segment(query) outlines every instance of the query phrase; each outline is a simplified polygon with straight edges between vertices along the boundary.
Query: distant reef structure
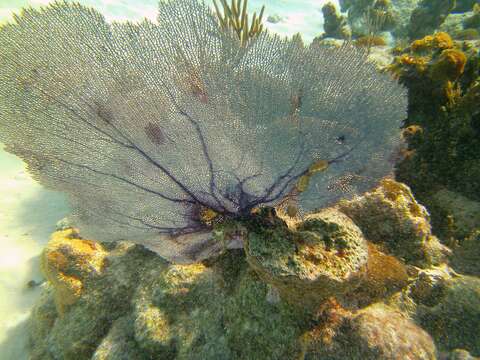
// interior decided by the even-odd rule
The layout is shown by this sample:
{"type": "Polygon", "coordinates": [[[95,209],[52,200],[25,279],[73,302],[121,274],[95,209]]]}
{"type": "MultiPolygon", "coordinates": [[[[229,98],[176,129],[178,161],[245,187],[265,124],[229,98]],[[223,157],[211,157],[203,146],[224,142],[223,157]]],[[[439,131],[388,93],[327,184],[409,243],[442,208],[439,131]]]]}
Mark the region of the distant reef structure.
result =
{"type": "MultiPolygon", "coordinates": [[[[343,15],[338,15],[338,19],[346,18],[348,23],[341,26],[350,29],[353,38],[361,38],[367,36],[382,37],[384,41],[389,42],[420,39],[435,32],[445,26],[451,29],[453,24],[462,27],[461,31],[466,31],[459,35],[467,40],[478,37],[478,26],[475,15],[480,8],[478,1],[433,0],[364,0],[358,1],[340,0],[340,9],[343,15]]],[[[327,16],[323,15],[330,28],[332,24],[339,24],[341,23],[329,14],[334,11],[329,9],[327,16]]],[[[338,31],[334,32],[326,28],[324,37],[342,38],[338,31]]],[[[332,3],[324,6],[330,9],[332,3]]]]}

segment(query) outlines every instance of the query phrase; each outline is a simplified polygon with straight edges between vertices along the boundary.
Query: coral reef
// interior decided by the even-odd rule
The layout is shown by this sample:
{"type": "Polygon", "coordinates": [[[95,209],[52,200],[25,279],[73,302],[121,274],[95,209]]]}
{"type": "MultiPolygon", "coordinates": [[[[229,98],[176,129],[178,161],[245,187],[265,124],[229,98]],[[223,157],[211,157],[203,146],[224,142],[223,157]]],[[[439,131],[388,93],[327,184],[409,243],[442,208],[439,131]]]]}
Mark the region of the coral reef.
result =
{"type": "Polygon", "coordinates": [[[407,359],[436,359],[436,347],[430,336],[423,330],[402,314],[381,304],[374,304],[353,314],[335,309],[330,311],[329,317],[336,320],[330,322],[330,329],[313,329],[308,335],[308,348],[312,355],[308,359],[330,359],[335,360],[352,359],[407,359]]]}
{"type": "Polygon", "coordinates": [[[332,296],[339,296],[354,289],[360,285],[366,274],[368,254],[367,244],[360,230],[347,216],[333,209],[327,209],[307,217],[304,221],[297,225],[295,230],[290,230],[285,224],[272,227],[258,225],[251,229],[245,244],[246,257],[248,262],[264,281],[272,285],[277,289],[283,299],[302,308],[313,309],[332,296]]]}
{"type": "MultiPolygon", "coordinates": [[[[470,3],[454,7],[456,1],[340,0],[354,31],[356,45],[322,46],[319,40],[305,47],[298,38],[283,40],[262,30],[262,11],[249,22],[246,0],[214,3],[216,14],[194,0],[160,1],[159,23],[109,24],[96,12],[76,4],[56,3],[40,10],[26,10],[11,24],[0,27],[0,40],[5,44],[0,56],[0,140],[28,163],[30,172],[45,186],[69,193],[75,212],[69,221],[61,221],[42,254],[40,267],[47,281],[28,321],[31,360],[263,359],[467,359],[480,354],[480,271],[479,135],[480,69],[475,41],[458,42],[443,30],[430,34],[453,11],[470,9],[470,3]],[[408,117],[399,140],[399,129],[406,105],[404,90],[365,59],[392,34],[406,32],[405,19],[395,20],[397,11],[407,14],[416,5],[409,27],[412,44],[395,49],[396,59],[387,69],[409,89],[408,117]],[[414,189],[393,179],[394,166],[400,160],[397,175],[414,189]],[[433,213],[434,236],[426,206],[433,213]]],[[[326,37],[349,38],[345,19],[330,2],[323,7],[326,37]]],[[[464,15],[462,25],[477,15],[478,8],[464,15]]],[[[472,21],[462,30],[476,30],[472,21]]]]}
{"type": "Polygon", "coordinates": [[[254,13],[250,25],[249,23],[247,11],[247,0],[241,1],[232,0],[230,7],[226,0],[220,0],[223,8],[223,14],[215,0],[212,0],[221,26],[224,31],[231,30],[235,32],[241,42],[242,46],[246,46],[249,40],[257,36],[262,32],[263,28],[262,20],[265,6],[263,6],[257,18],[257,13],[254,13]]]}
{"type": "MultiPolygon", "coordinates": [[[[454,41],[446,34],[440,32],[415,41],[399,55],[389,69],[396,74],[409,90],[409,112],[405,128],[412,126],[422,130],[412,134],[407,134],[408,150],[405,158],[398,167],[397,176],[400,181],[409,184],[418,200],[430,208],[432,203],[431,196],[443,189],[455,192],[472,200],[479,200],[480,184],[477,180],[480,175],[480,161],[476,149],[480,148],[478,118],[480,110],[478,105],[480,101],[478,49],[468,42],[460,43],[454,41]]],[[[433,226],[437,229],[446,228],[447,218],[441,219],[432,207],[433,226]]]]}
{"type": "Polygon", "coordinates": [[[454,8],[456,4],[456,0],[422,0],[418,5],[418,7],[412,12],[409,27],[409,37],[412,39],[416,39],[421,38],[433,32],[444,22],[446,18],[454,8]]]}
{"type": "Polygon", "coordinates": [[[367,239],[384,247],[387,252],[410,263],[422,266],[441,263],[449,253],[448,249],[440,243],[432,233],[427,210],[415,200],[410,189],[405,185],[388,178],[382,181],[380,186],[373,191],[350,201],[341,201],[338,208],[350,217],[360,228],[365,235],[367,239]]]}
{"type": "Polygon", "coordinates": [[[347,25],[347,21],[345,16],[339,14],[334,4],[329,2],[322,7],[322,11],[324,19],[324,29],[325,33],[321,36],[324,38],[328,38],[349,39],[351,36],[351,32],[347,25]]]}
{"type": "Polygon", "coordinates": [[[76,231],[66,228],[54,234],[45,254],[66,246],[69,250],[63,268],[83,271],[81,292],[74,302],[59,310],[55,300],[65,286],[52,276],[30,318],[31,354],[33,360],[54,357],[65,359],[122,359],[125,354],[134,359],[211,359],[391,359],[396,355],[413,359],[436,359],[436,346],[451,358],[460,354],[478,355],[476,336],[480,322],[480,279],[457,274],[444,264],[446,250],[431,234],[427,211],[415,201],[408,187],[387,178],[377,189],[362,196],[300,219],[267,207],[257,210],[252,217],[214,226],[217,238],[245,237],[245,249],[227,250],[220,256],[190,265],[170,264],[140,246],[121,242],[102,245],[81,239],[76,231]],[[98,259],[102,259],[101,274],[93,276],[86,269],[98,267],[98,259]],[[391,254],[425,267],[421,269],[401,262],[391,254]],[[85,254],[86,243],[92,251],[85,254]],[[348,213],[352,220],[340,211],[348,213]]]}
{"type": "MultiPolygon", "coordinates": [[[[322,350],[334,356],[338,345],[351,340],[353,348],[368,359],[390,359],[389,348],[402,354],[406,341],[418,351],[412,359],[423,359],[424,354],[435,350],[427,335],[412,323],[388,309],[380,310],[380,304],[360,310],[344,310],[333,298],[327,298],[316,307],[304,308],[304,303],[285,301],[285,292],[272,286],[270,280],[263,281],[258,267],[252,268],[241,250],[230,250],[219,257],[202,263],[187,265],[168,264],[157,256],[137,245],[122,243],[109,244],[104,248],[96,243],[96,256],[85,257],[81,250],[84,245],[77,236],[70,245],[72,256],[68,258],[68,267],[79,264],[96,266],[96,258],[105,258],[101,275],[89,278],[79,298],[60,314],[55,304],[55,299],[63,285],[52,281],[44,288],[41,300],[34,308],[30,321],[30,333],[31,359],[61,358],[66,360],[101,359],[169,359],[314,359],[318,353],[318,329],[323,327],[328,335],[335,320],[333,314],[342,311],[343,317],[336,316],[337,324],[344,324],[332,335],[331,342],[336,344],[322,350]],[[379,341],[373,341],[372,328],[379,341]]],[[[364,241],[359,232],[346,216],[331,208],[298,225],[297,231],[307,241],[323,236],[323,244],[330,244],[332,253],[338,252],[337,247],[346,253],[336,255],[347,258],[354,247],[343,240],[351,236],[351,241],[364,241]]],[[[369,261],[367,275],[363,272],[361,288],[365,291],[365,285],[394,278],[387,273],[380,276],[382,268],[372,271],[372,267],[400,266],[369,246],[368,253],[369,261]]],[[[299,250],[297,265],[305,269],[313,268],[305,250],[299,250]]],[[[64,242],[71,240],[67,229],[55,233],[48,248],[64,237],[64,242]]],[[[388,295],[378,293],[378,287],[372,292],[373,298],[378,299],[388,295]]],[[[330,295],[339,295],[347,290],[330,289],[330,295]]],[[[355,249],[365,258],[365,244],[355,249]]],[[[392,286],[398,290],[406,284],[403,279],[402,285],[396,283],[392,286]]],[[[267,255],[265,261],[264,269],[269,268],[267,255]]],[[[351,282],[351,289],[359,285],[351,282]]],[[[278,218],[273,226],[281,224],[278,218]]],[[[386,281],[387,286],[394,284],[386,281]]]]}

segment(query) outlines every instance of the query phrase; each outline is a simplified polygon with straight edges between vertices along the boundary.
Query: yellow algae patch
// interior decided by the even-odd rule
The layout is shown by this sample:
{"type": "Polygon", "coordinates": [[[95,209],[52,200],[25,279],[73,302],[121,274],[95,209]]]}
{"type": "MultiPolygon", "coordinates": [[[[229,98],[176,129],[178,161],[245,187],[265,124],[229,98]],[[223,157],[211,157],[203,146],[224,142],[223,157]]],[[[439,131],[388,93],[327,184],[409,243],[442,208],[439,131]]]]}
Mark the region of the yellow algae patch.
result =
{"type": "Polygon", "coordinates": [[[310,179],[310,175],[308,174],[304,174],[306,175],[301,176],[297,183],[296,187],[299,192],[301,192],[305,191],[308,187],[310,179]]]}
{"type": "Polygon", "coordinates": [[[327,160],[319,160],[315,162],[309,167],[309,168],[308,172],[311,174],[318,172],[320,172],[325,170],[328,168],[329,164],[327,160]]]}
{"type": "Polygon", "coordinates": [[[70,228],[65,230],[55,232],[41,255],[41,269],[45,277],[53,286],[55,290],[55,301],[58,313],[61,315],[65,312],[67,306],[74,304],[82,294],[83,284],[85,280],[101,273],[105,264],[105,257],[107,253],[100,244],[90,240],[80,239],[78,232],[74,229],[70,228]]]}
{"type": "Polygon", "coordinates": [[[411,46],[411,50],[415,52],[424,51],[432,49],[449,49],[453,48],[454,44],[452,39],[448,33],[443,32],[439,32],[433,35],[426,36],[423,38],[412,42],[411,46]]]}
{"type": "Polygon", "coordinates": [[[431,71],[431,78],[435,80],[455,80],[463,74],[467,60],[466,55],[461,51],[454,49],[449,49],[443,51],[438,61],[433,64],[431,71]]]}

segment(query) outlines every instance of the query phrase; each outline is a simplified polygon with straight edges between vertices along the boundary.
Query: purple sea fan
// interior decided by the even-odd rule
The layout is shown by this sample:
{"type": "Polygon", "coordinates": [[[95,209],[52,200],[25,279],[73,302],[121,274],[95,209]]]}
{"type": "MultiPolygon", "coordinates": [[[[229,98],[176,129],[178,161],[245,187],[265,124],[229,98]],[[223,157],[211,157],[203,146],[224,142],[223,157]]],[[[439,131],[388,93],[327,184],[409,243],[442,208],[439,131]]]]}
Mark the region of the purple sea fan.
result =
{"type": "Polygon", "coordinates": [[[243,217],[257,206],[278,204],[308,176],[308,183],[298,195],[298,203],[303,212],[323,207],[341,197],[366,191],[392,170],[391,156],[398,144],[401,121],[405,118],[407,101],[404,89],[368,62],[362,52],[348,45],[333,49],[305,47],[297,41],[283,39],[264,32],[242,46],[236,34],[221,29],[215,16],[208,7],[193,0],[160,1],[158,24],[150,22],[108,24],[98,12],[79,5],[59,2],[39,10],[28,9],[0,29],[0,137],[7,150],[24,159],[33,177],[46,187],[68,194],[73,210],[72,219],[83,235],[106,241],[126,239],[143,244],[171,261],[188,262],[206,258],[217,245],[210,235],[210,227],[201,219],[202,212],[211,210],[226,217],[243,217]],[[311,166],[319,162],[329,165],[324,171],[311,174],[311,166]]]}

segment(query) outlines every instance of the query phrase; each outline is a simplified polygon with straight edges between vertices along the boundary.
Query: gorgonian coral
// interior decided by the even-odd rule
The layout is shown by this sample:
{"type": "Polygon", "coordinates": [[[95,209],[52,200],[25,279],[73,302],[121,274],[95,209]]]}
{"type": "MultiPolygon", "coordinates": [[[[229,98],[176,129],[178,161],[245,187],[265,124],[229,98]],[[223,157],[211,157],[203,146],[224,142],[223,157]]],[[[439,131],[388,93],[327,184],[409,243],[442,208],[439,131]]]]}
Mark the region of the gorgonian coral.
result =
{"type": "Polygon", "coordinates": [[[191,261],[204,257],[215,244],[210,235],[209,213],[232,218],[247,216],[253,208],[264,205],[277,205],[288,196],[295,195],[302,210],[308,211],[325,206],[343,196],[366,191],[393,169],[392,155],[398,142],[398,130],[406,109],[405,90],[366,61],[362,51],[347,45],[332,50],[315,46],[305,47],[298,41],[288,40],[263,32],[243,46],[234,32],[223,29],[209,8],[193,0],[160,1],[158,22],[122,23],[107,24],[101,14],[77,4],[55,3],[40,10],[27,9],[11,23],[0,28],[0,140],[6,144],[6,149],[22,158],[33,176],[46,187],[68,194],[73,208],[72,218],[83,234],[103,240],[129,239],[148,246],[167,258],[178,261],[191,261]]]}

